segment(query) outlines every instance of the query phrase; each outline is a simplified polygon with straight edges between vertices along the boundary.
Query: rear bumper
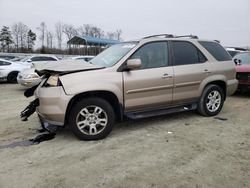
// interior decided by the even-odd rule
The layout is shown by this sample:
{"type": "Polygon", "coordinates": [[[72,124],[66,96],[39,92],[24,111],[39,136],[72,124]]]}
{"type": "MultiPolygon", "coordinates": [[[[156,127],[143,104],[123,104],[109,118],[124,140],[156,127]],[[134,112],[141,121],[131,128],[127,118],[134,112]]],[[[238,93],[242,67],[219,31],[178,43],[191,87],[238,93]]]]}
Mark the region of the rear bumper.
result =
{"type": "Polygon", "coordinates": [[[227,96],[231,96],[230,95],[234,94],[237,89],[238,85],[238,80],[236,79],[232,79],[234,80],[228,80],[227,83],[227,96]]]}

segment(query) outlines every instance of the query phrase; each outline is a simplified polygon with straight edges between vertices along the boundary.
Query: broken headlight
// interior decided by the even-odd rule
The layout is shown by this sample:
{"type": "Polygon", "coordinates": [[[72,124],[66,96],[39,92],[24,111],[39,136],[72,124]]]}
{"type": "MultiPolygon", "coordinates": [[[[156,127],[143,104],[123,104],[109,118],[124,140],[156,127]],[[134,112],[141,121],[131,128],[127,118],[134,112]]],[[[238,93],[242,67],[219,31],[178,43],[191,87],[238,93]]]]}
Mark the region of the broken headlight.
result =
{"type": "Polygon", "coordinates": [[[59,79],[59,75],[51,75],[46,81],[44,84],[44,87],[54,87],[61,86],[61,83],[59,79]]]}

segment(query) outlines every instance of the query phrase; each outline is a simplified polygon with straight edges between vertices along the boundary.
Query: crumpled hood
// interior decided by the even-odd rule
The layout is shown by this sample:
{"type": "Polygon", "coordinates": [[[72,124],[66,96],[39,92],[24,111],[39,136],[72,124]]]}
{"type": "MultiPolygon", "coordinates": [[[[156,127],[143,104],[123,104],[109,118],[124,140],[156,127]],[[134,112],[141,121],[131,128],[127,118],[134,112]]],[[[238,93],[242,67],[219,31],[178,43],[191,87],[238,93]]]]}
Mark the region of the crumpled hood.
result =
{"type": "Polygon", "coordinates": [[[61,75],[77,72],[85,71],[90,70],[94,70],[103,68],[105,68],[100,66],[91,64],[87,62],[78,61],[72,60],[62,60],[54,62],[38,63],[34,63],[34,67],[39,75],[42,75],[48,73],[53,73],[61,75]]]}

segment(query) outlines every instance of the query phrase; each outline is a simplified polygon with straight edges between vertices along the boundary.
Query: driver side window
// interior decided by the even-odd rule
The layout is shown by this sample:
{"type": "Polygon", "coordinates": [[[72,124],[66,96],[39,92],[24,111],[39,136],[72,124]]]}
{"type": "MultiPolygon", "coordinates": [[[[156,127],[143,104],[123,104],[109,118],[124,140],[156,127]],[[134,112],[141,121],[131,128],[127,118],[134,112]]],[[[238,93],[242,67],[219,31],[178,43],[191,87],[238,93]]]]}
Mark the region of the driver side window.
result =
{"type": "Polygon", "coordinates": [[[145,69],[163,67],[168,66],[168,47],[167,42],[152,42],[154,43],[149,43],[144,45],[135,52],[130,58],[131,59],[140,59],[141,61],[141,65],[140,69],[145,69]]]}

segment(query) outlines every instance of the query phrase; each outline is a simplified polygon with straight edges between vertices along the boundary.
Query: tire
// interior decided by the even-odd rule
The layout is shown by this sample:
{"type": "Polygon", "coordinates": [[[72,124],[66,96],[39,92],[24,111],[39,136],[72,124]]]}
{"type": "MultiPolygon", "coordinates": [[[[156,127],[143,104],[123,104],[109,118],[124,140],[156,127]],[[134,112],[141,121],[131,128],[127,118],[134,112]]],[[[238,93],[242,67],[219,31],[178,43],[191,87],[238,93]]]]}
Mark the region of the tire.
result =
{"type": "Polygon", "coordinates": [[[217,85],[214,85],[213,84],[206,86],[206,87],[203,92],[200,100],[198,106],[198,111],[201,115],[206,116],[214,116],[218,114],[221,110],[223,106],[225,99],[224,93],[222,89],[222,88],[217,85]]]}
{"type": "Polygon", "coordinates": [[[69,125],[71,130],[75,136],[82,140],[88,141],[89,140],[99,140],[104,138],[109,135],[110,131],[111,132],[114,125],[115,119],[115,115],[114,111],[112,107],[106,100],[100,98],[94,97],[90,97],[92,98],[87,98],[80,101],[73,106],[70,113],[69,120],[69,125]]]}
{"type": "Polygon", "coordinates": [[[12,83],[17,83],[17,79],[18,73],[17,71],[13,71],[15,72],[10,72],[7,77],[7,82],[12,83]]]}

